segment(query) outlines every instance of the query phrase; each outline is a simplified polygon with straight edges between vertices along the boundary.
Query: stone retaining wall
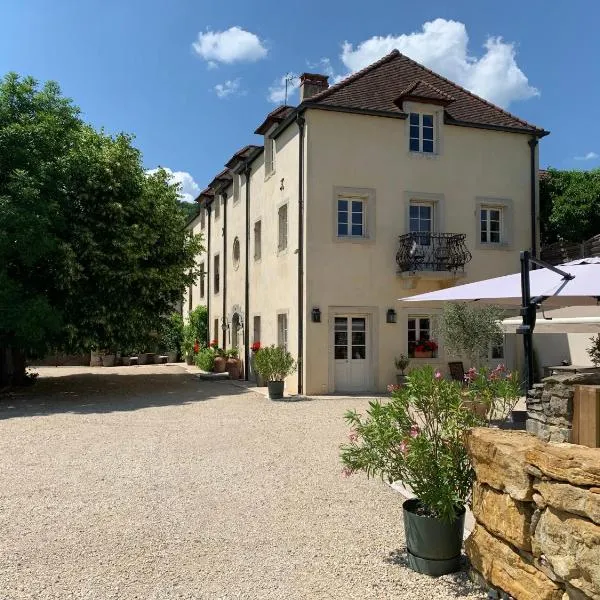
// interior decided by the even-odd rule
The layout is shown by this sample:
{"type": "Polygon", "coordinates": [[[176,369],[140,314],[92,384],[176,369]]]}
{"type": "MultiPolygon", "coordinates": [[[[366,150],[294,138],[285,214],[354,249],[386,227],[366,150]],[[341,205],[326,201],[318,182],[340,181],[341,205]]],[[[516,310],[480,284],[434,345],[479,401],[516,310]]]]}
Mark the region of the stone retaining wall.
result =
{"type": "Polygon", "coordinates": [[[564,443],[546,443],[525,432],[483,428],[475,428],[467,434],[467,446],[476,474],[472,509],[477,524],[464,545],[474,571],[474,577],[519,600],[535,600],[600,599],[600,449],[564,443]]]}
{"type": "Polygon", "coordinates": [[[572,442],[573,400],[576,385],[600,385],[600,372],[586,373],[557,375],[545,378],[541,383],[534,385],[533,389],[529,391],[526,401],[528,417],[526,426],[526,430],[545,441],[564,442],[572,442]]]}

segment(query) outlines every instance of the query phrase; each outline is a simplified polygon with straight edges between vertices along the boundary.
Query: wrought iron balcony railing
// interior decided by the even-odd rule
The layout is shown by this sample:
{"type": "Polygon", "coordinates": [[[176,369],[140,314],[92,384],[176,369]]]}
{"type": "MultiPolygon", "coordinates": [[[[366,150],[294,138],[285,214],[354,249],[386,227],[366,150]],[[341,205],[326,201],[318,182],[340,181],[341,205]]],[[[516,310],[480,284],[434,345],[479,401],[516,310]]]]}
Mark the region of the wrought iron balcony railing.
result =
{"type": "Polygon", "coordinates": [[[471,260],[472,256],[465,243],[466,234],[443,233],[410,233],[399,236],[399,247],[396,257],[399,273],[422,271],[443,271],[454,272],[463,271],[466,264],[471,260]]]}

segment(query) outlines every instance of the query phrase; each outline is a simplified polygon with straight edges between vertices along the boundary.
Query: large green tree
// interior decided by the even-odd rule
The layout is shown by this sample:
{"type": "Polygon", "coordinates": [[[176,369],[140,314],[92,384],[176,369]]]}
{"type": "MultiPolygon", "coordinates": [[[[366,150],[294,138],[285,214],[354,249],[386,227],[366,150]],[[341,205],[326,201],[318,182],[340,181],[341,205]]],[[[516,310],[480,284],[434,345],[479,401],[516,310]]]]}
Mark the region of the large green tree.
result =
{"type": "Polygon", "coordinates": [[[6,364],[7,347],[13,352],[42,354],[50,348],[85,349],[95,346],[110,349],[143,344],[182,296],[183,290],[195,281],[198,274],[195,258],[201,250],[201,239],[185,230],[186,217],[179,206],[178,187],[169,184],[167,172],[160,170],[150,176],[145,173],[139,152],[133,147],[130,135],[111,136],[84,123],[72,102],[62,96],[55,82],[40,86],[35,80],[10,74],[0,81],[0,344],[6,364]]]}
{"type": "Polygon", "coordinates": [[[568,242],[581,242],[590,238],[600,232],[600,169],[585,171],[574,170],[564,171],[549,169],[540,180],[540,208],[542,244],[546,245],[560,240],[568,242]]]}

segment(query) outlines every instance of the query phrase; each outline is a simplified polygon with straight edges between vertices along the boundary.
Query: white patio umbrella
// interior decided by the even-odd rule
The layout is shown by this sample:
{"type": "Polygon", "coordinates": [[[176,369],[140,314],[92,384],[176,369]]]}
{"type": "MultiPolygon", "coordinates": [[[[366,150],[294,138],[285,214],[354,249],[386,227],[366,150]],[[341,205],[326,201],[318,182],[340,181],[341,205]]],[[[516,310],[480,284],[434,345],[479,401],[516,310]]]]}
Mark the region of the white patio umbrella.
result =
{"type": "Polygon", "coordinates": [[[538,259],[531,257],[529,251],[522,251],[520,256],[521,266],[521,273],[493,278],[399,299],[401,302],[432,303],[476,301],[502,305],[521,305],[522,324],[516,331],[524,336],[524,346],[527,365],[527,384],[530,389],[533,384],[533,357],[532,336],[536,323],[536,311],[542,303],[555,307],[579,305],[592,305],[600,303],[600,257],[594,257],[576,260],[554,267],[538,259]],[[530,272],[531,263],[543,267],[530,272]]]}
{"type": "MultiPolygon", "coordinates": [[[[560,274],[548,268],[542,268],[530,272],[530,293],[532,298],[543,297],[545,305],[554,307],[578,305],[596,305],[600,297],[600,257],[593,257],[573,261],[559,266],[556,268],[571,275],[573,279],[566,279],[560,274]]],[[[509,275],[493,278],[456,286],[441,290],[398,299],[403,302],[415,302],[474,301],[503,305],[522,306],[522,285],[520,272],[509,275]]]]}

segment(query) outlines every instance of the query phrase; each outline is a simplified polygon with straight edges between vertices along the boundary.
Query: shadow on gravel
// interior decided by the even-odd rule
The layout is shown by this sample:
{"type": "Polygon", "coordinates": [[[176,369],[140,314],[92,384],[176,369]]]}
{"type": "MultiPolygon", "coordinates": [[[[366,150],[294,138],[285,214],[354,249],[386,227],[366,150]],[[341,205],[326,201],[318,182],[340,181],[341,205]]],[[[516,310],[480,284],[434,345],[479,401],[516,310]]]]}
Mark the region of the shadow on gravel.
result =
{"type": "Polygon", "coordinates": [[[60,376],[43,376],[31,387],[16,389],[0,396],[0,420],[13,418],[64,413],[108,413],[116,411],[133,411],[145,408],[181,405],[210,400],[218,396],[246,394],[250,391],[226,381],[220,382],[212,382],[200,381],[196,376],[181,369],[163,373],[131,372],[128,367],[128,373],[102,370],[97,373],[82,373],[60,376]]]}
{"type": "MultiPolygon", "coordinates": [[[[461,568],[459,571],[443,576],[443,580],[447,585],[450,591],[457,597],[463,597],[475,593],[484,592],[479,586],[470,580],[468,573],[469,567],[469,562],[464,553],[461,558],[461,568]]],[[[402,548],[391,551],[384,561],[389,564],[398,565],[408,569],[407,552],[406,546],[402,548]]]]}

